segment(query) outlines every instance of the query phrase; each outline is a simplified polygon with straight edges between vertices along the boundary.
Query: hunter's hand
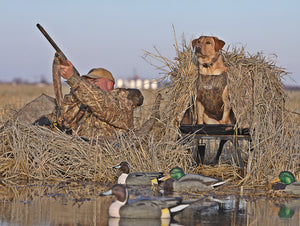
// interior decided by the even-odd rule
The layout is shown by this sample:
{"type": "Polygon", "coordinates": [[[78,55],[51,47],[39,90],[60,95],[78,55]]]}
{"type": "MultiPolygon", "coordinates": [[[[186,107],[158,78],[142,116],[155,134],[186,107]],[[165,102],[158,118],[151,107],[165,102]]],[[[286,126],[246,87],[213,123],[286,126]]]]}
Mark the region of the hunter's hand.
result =
{"type": "Polygon", "coordinates": [[[67,64],[69,65],[65,66],[67,65],[60,65],[60,73],[63,78],[68,80],[74,73],[74,69],[72,63],[68,60],[67,59],[67,64]]]}

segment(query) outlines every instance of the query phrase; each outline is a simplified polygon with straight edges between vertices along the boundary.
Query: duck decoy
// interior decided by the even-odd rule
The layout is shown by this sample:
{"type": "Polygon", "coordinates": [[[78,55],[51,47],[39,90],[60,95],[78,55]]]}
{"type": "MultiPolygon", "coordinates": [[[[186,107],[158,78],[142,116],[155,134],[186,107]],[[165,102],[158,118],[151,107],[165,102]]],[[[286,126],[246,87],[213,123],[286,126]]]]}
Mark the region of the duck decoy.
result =
{"type": "Polygon", "coordinates": [[[271,181],[272,184],[275,183],[273,189],[274,190],[282,190],[287,193],[291,194],[300,195],[300,181],[295,181],[295,176],[289,171],[281,171],[279,175],[275,180],[271,181]]]}
{"type": "Polygon", "coordinates": [[[130,167],[128,163],[124,161],[113,167],[113,168],[117,169],[121,169],[122,173],[119,177],[117,182],[118,184],[135,185],[146,185],[150,186],[152,185],[151,180],[156,178],[160,178],[163,177],[163,173],[161,172],[140,172],[130,173],[130,167]]]}
{"type": "Polygon", "coordinates": [[[202,175],[196,174],[185,174],[182,168],[178,167],[173,167],[175,168],[171,169],[168,175],[162,178],[161,178],[157,180],[164,181],[164,185],[163,186],[164,192],[174,192],[172,191],[179,192],[187,191],[196,192],[202,192],[211,190],[217,187],[226,183],[226,181],[222,181],[218,179],[202,175]]]}
{"type": "Polygon", "coordinates": [[[156,199],[151,199],[135,200],[128,203],[129,195],[128,191],[125,185],[120,184],[116,184],[108,191],[100,194],[100,196],[115,195],[117,200],[112,203],[109,208],[109,216],[116,218],[149,218],[147,219],[154,218],[171,218],[172,215],[183,210],[190,205],[188,204],[183,204],[181,197],[172,198],[156,199]]]}

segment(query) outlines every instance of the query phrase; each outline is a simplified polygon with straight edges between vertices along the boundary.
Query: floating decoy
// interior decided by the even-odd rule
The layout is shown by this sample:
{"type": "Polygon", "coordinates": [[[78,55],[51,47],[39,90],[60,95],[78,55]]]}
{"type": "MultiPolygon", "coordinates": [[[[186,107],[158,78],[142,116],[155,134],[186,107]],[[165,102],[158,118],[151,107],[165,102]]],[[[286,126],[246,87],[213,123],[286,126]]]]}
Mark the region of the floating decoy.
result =
{"type": "Polygon", "coordinates": [[[146,185],[150,186],[152,185],[151,180],[156,178],[160,178],[163,177],[163,173],[161,172],[140,172],[130,173],[130,167],[128,163],[124,161],[122,162],[116,166],[112,167],[116,169],[121,169],[122,173],[119,177],[118,180],[118,184],[135,185],[146,185]]]}
{"type": "Polygon", "coordinates": [[[163,189],[164,187],[164,192],[174,192],[172,191],[179,192],[187,191],[196,192],[202,192],[211,190],[217,187],[226,183],[226,181],[222,181],[218,179],[202,175],[196,174],[185,174],[182,168],[178,167],[173,167],[175,168],[171,169],[168,175],[162,178],[161,178],[157,180],[164,181],[163,189]]]}
{"type": "Polygon", "coordinates": [[[137,200],[130,202],[128,202],[129,195],[126,186],[121,184],[116,184],[108,191],[100,194],[100,196],[115,195],[117,200],[112,203],[109,208],[109,216],[116,218],[149,218],[147,219],[154,218],[171,218],[172,215],[183,210],[190,205],[188,204],[182,204],[182,198],[180,197],[173,198],[155,199],[149,199],[137,200]]]}
{"type": "Polygon", "coordinates": [[[287,193],[292,194],[300,195],[300,181],[295,181],[295,178],[293,174],[289,171],[281,171],[279,175],[275,180],[271,181],[271,183],[275,183],[273,190],[282,190],[287,193]]]}

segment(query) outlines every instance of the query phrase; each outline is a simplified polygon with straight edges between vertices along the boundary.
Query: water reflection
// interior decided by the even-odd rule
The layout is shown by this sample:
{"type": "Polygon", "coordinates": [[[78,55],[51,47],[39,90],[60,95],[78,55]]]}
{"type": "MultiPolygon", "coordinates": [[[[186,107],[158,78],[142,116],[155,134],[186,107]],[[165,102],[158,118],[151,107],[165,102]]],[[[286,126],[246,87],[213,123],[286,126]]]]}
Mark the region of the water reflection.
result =
{"type": "Polygon", "coordinates": [[[130,219],[120,218],[122,219],[109,218],[109,220],[108,225],[111,226],[148,226],[159,226],[163,225],[165,226],[170,225],[170,219],[130,219]]]}
{"type": "MultiPolygon", "coordinates": [[[[30,186],[9,187],[0,187],[0,225],[99,225],[103,226],[108,225],[141,225],[145,226],[149,225],[153,226],[158,225],[170,225],[174,224],[181,225],[299,225],[300,217],[300,199],[292,199],[277,201],[265,199],[261,199],[253,201],[233,196],[212,198],[208,197],[192,195],[191,199],[200,199],[193,203],[183,211],[175,216],[173,220],[147,219],[114,219],[108,217],[108,210],[109,206],[114,199],[113,197],[99,197],[98,195],[108,188],[98,185],[79,185],[62,184],[58,185],[30,186]]],[[[135,198],[141,194],[151,194],[151,191],[145,192],[145,189],[135,189],[131,191],[131,197],[135,198]]]]}

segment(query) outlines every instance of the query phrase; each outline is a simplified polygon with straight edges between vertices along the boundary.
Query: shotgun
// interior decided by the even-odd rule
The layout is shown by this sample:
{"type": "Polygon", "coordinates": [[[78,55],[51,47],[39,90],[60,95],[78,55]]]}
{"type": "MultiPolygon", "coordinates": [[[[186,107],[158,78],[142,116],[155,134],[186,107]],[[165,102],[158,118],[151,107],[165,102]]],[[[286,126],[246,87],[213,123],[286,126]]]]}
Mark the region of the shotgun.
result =
{"type": "MultiPolygon", "coordinates": [[[[61,81],[61,77],[59,73],[59,68],[55,68],[55,65],[53,65],[53,81],[54,91],[58,107],[61,107],[62,102],[63,98],[61,81]]],[[[40,24],[36,24],[37,27],[41,32],[44,36],[49,42],[55,50],[59,60],[61,64],[66,65],[67,65],[67,58],[65,55],[46,31],[44,29],[40,24]]],[[[73,66],[75,73],[79,74],[76,68],[73,66]]]]}

